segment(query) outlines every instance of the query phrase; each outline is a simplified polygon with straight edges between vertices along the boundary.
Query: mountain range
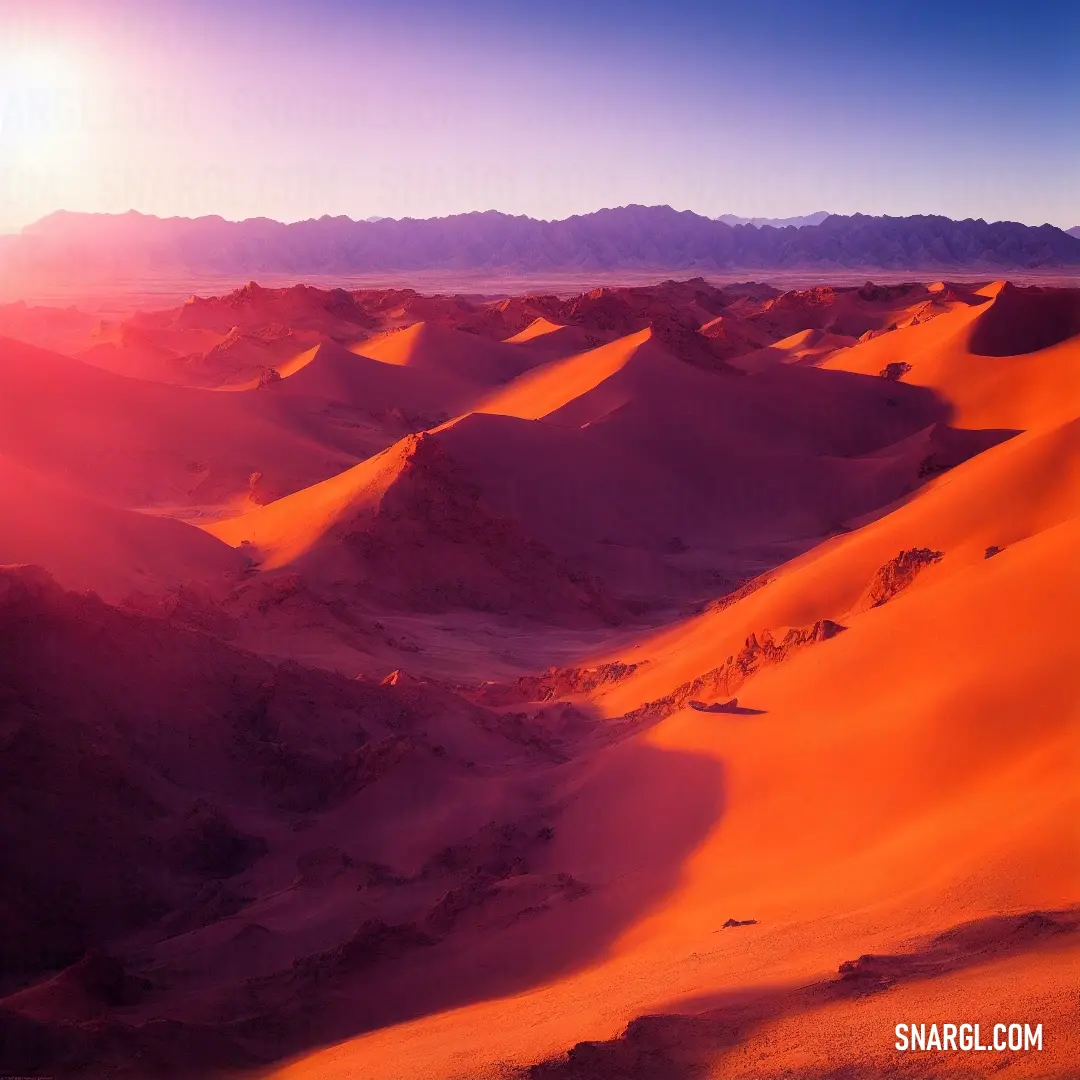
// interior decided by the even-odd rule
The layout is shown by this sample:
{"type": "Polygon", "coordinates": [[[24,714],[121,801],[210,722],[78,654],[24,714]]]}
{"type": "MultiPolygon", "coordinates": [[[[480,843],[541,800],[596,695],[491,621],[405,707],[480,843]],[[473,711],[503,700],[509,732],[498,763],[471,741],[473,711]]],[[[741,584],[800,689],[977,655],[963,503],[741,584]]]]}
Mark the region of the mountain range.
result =
{"type": "Polygon", "coordinates": [[[748,224],[756,227],[767,226],[781,228],[791,226],[798,228],[809,225],[817,225],[833,215],[828,211],[818,211],[808,215],[781,218],[769,217],[744,217],[732,214],[719,215],[715,220],[734,226],[748,224]]]}
{"type": "Polygon", "coordinates": [[[396,271],[443,270],[532,274],[632,270],[723,272],[794,270],[1001,271],[1080,267],[1080,238],[1053,226],[927,216],[893,217],[830,215],[818,223],[795,226],[732,224],[664,206],[631,205],[553,221],[486,211],[439,218],[362,221],[330,216],[286,224],[262,217],[236,222],[217,217],[163,219],[132,212],[120,215],[54,214],[12,236],[0,238],[0,273],[16,277],[159,276],[174,274],[339,274],[396,271]]]}

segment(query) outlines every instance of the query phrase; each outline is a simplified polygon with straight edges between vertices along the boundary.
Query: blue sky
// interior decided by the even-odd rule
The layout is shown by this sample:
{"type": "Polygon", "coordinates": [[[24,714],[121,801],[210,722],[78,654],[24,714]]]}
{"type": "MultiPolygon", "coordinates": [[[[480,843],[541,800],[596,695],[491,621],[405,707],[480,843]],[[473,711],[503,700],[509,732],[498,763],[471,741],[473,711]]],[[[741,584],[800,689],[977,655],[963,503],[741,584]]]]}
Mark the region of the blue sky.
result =
{"type": "Polygon", "coordinates": [[[935,213],[1069,226],[1080,222],[1080,15],[1078,3],[882,4],[859,2],[655,3],[405,0],[392,6],[338,0],[133,3],[129,0],[53,0],[47,5],[4,0],[0,11],[0,226],[17,227],[55,209],[302,218],[324,214],[427,216],[490,208],[551,218],[629,202],[664,203],[702,213],[783,216],[812,212],[935,213]]]}

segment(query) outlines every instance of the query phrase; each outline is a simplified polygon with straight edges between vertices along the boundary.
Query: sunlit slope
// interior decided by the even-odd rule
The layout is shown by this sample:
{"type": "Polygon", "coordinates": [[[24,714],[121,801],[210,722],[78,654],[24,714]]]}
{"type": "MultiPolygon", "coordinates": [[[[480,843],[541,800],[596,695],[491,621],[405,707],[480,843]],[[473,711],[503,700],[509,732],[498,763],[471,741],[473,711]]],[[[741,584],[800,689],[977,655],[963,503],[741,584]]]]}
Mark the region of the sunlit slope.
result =
{"type": "Polygon", "coordinates": [[[776,364],[817,364],[833,353],[857,344],[856,338],[816,329],[800,331],[769,346],[732,359],[731,365],[746,372],[765,370],[776,364]]]}
{"type": "Polygon", "coordinates": [[[491,386],[509,381],[531,365],[529,354],[503,342],[494,341],[430,321],[421,321],[399,330],[394,330],[360,342],[353,348],[358,353],[387,364],[411,367],[466,379],[474,383],[491,386]]]}
{"type": "Polygon", "coordinates": [[[658,353],[658,348],[652,341],[651,331],[647,329],[595,349],[544,365],[520,377],[508,386],[481,402],[476,411],[518,417],[524,419],[539,419],[551,415],[613,377],[642,352],[646,361],[651,353],[658,353]]]}
{"type": "Polygon", "coordinates": [[[235,547],[245,543],[252,545],[260,553],[262,569],[275,569],[292,563],[314,550],[330,531],[348,515],[374,512],[386,491],[407,464],[407,448],[401,444],[395,446],[334,477],[242,515],[207,526],[207,531],[235,547]]]}
{"type": "Polygon", "coordinates": [[[609,604],[600,585],[529,535],[514,519],[492,512],[482,491],[448,451],[441,435],[422,433],[408,437],[343,474],[241,516],[207,527],[213,535],[252,554],[262,572],[291,567],[352,603],[382,602],[415,612],[469,609],[495,614],[556,620],[579,617],[619,621],[618,605],[609,604]]]}
{"type": "Polygon", "coordinates": [[[940,560],[926,565],[909,587],[915,593],[938,579],[986,562],[988,549],[1008,549],[1012,545],[1080,515],[1080,419],[1049,431],[1026,433],[989,450],[944,475],[909,503],[853,532],[832,539],[764,577],[766,584],[734,605],[704,614],[640,644],[639,651],[652,662],[638,674],[613,689],[602,705],[613,716],[656,698],[717,665],[728,655],[738,651],[748,633],[808,626],[826,617],[847,624],[850,615],[869,607],[867,592],[878,570],[904,550],[921,549],[942,554],[940,560]]]}
{"type": "Polygon", "coordinates": [[[395,409],[407,414],[452,414],[467,407],[481,395],[481,388],[460,376],[435,370],[418,370],[407,365],[395,365],[376,360],[331,341],[324,341],[295,357],[290,364],[278,368],[281,379],[265,389],[277,398],[288,400],[321,400],[338,406],[349,405],[361,412],[383,411],[395,409]]]}
{"type": "Polygon", "coordinates": [[[957,309],[920,325],[904,328],[834,354],[822,364],[827,368],[878,375],[892,365],[909,365],[900,377],[906,382],[934,389],[955,407],[955,421],[959,426],[1020,429],[1059,424],[1076,415],[1076,403],[1080,396],[1080,290],[1022,289],[1000,281],[979,291],[987,299],[981,305],[957,309]]]}
{"type": "MultiPolygon", "coordinates": [[[[488,1002],[368,1035],[279,1072],[287,1077],[451,1077],[501,1061],[533,1062],[583,1039],[612,1038],[632,1017],[712,992],[785,986],[834,976],[838,963],[988,914],[1065,906],[1080,896],[1080,871],[1076,865],[1078,640],[1069,628],[1080,593],[1075,561],[1080,525],[1074,518],[859,616],[847,632],[756,676],[747,690],[757,716],[727,716],[683,709],[636,738],[654,749],[712,760],[721,768],[719,815],[685,863],[679,883],[601,959],[524,996],[488,1002]],[[757,919],[756,925],[720,931],[726,919],[757,919]]],[[[562,818],[551,853],[552,861],[617,894],[650,873],[650,825],[700,798],[697,781],[660,792],[635,773],[626,743],[599,757],[562,818]]],[[[533,943],[561,934],[557,916],[534,922],[533,943]]],[[[1014,1006],[1023,1011],[1026,991],[1022,981],[1014,987],[1014,1006]]]]}

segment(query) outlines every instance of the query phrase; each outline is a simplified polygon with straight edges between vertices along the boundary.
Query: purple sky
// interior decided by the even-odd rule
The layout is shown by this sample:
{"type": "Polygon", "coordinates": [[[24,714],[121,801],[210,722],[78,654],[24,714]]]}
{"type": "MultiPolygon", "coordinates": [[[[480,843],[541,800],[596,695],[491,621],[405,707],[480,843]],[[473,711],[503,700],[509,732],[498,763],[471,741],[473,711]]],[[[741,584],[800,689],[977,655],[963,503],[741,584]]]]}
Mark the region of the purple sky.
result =
{"type": "Polygon", "coordinates": [[[922,3],[884,6],[846,0],[811,6],[796,0],[679,3],[406,0],[393,6],[360,2],[131,2],[127,0],[1,0],[0,16],[0,228],[16,228],[56,209],[294,219],[332,214],[426,217],[489,208],[550,218],[628,203],[664,203],[702,213],[783,216],[813,212],[936,213],[1070,226],[1080,223],[1080,5],[1029,0],[1022,5],[987,0],[976,7],[922,3]]]}

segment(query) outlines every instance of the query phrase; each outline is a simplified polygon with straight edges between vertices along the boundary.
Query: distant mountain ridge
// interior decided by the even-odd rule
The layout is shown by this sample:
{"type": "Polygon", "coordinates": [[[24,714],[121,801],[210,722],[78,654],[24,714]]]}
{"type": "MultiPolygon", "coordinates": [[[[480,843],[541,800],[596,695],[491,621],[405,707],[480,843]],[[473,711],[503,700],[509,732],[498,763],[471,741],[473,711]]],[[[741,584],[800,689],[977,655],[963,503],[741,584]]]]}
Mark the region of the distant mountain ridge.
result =
{"type": "Polygon", "coordinates": [[[832,215],[830,211],[819,211],[808,215],[783,218],[757,217],[743,217],[731,214],[721,215],[714,219],[730,225],[750,224],[756,227],[767,226],[782,228],[790,226],[798,228],[809,225],[818,225],[832,215]]]}
{"type": "Polygon", "coordinates": [[[1013,222],[957,221],[941,216],[884,217],[830,215],[818,224],[780,227],[730,224],[671,207],[630,205],[549,222],[490,210],[441,218],[362,221],[330,216],[286,225],[263,217],[235,222],[216,217],[162,219],[133,212],[121,215],[53,214],[13,236],[0,237],[0,274],[38,276],[53,275],[144,276],[218,273],[251,277],[261,274],[341,274],[388,271],[438,270],[531,273],[636,270],[719,272],[802,270],[984,271],[991,274],[1015,269],[1080,267],[1080,239],[1050,225],[1033,227],[1013,222]]]}
{"type": "Polygon", "coordinates": [[[1074,237],[1080,238],[1080,226],[1076,226],[1067,230],[1066,229],[1067,234],[1074,237]]]}

